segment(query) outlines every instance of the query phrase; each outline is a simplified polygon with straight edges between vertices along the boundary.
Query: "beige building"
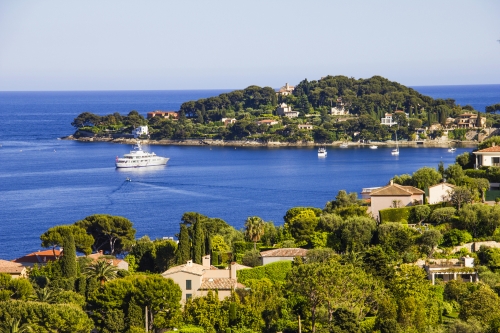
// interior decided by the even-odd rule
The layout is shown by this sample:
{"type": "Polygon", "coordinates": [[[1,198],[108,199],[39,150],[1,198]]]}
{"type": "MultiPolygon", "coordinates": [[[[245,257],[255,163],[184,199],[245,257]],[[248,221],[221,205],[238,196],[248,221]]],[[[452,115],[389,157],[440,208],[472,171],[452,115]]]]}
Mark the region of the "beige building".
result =
{"type": "Polygon", "coordinates": [[[484,166],[500,166],[500,146],[496,146],[495,143],[492,143],[492,146],[472,153],[476,155],[476,162],[475,167],[478,168],[484,166]]]}
{"type": "Polygon", "coordinates": [[[227,125],[236,123],[236,118],[222,118],[221,120],[224,125],[227,126],[227,125]]]}
{"type": "Polygon", "coordinates": [[[343,103],[342,98],[339,97],[336,102],[336,106],[331,108],[330,113],[332,115],[338,116],[343,115],[349,115],[349,111],[345,108],[345,104],[343,103]]]}
{"type": "Polygon", "coordinates": [[[179,285],[182,291],[182,296],[181,303],[185,303],[188,299],[196,297],[205,296],[209,290],[217,290],[220,301],[231,295],[232,290],[245,287],[237,282],[236,270],[250,268],[233,262],[228,269],[218,269],[210,264],[210,255],[203,256],[203,264],[201,265],[194,263],[190,260],[185,264],[173,267],[161,274],[164,278],[170,278],[179,285]]]}
{"type": "Polygon", "coordinates": [[[392,208],[399,208],[423,203],[425,192],[412,186],[404,186],[396,184],[391,180],[390,184],[370,192],[371,206],[371,213],[377,220],[379,217],[379,211],[383,209],[392,208]]]}
{"type": "Polygon", "coordinates": [[[260,252],[262,265],[266,265],[266,264],[278,261],[283,261],[287,260],[289,261],[293,261],[295,257],[300,257],[305,258],[308,250],[300,248],[281,248],[260,252]]]}
{"type": "Polygon", "coordinates": [[[450,184],[445,182],[428,187],[428,204],[434,204],[442,202],[447,202],[449,201],[455,185],[450,184]]]}
{"type": "Polygon", "coordinates": [[[23,278],[27,277],[27,269],[21,264],[10,261],[2,260],[0,258],[0,274],[7,274],[11,276],[13,278],[23,278]]]}
{"type": "Polygon", "coordinates": [[[53,249],[55,250],[49,249],[51,250],[44,250],[31,253],[24,256],[20,258],[13,260],[13,262],[21,264],[24,266],[31,267],[36,264],[40,265],[44,265],[48,262],[58,260],[62,253],[62,249],[53,249]]]}
{"type": "Polygon", "coordinates": [[[256,121],[256,124],[259,125],[266,125],[270,126],[278,124],[279,122],[275,120],[268,119],[264,119],[262,120],[256,121]]]}
{"type": "Polygon", "coordinates": [[[300,129],[309,130],[313,130],[314,126],[313,128],[313,125],[309,124],[298,124],[297,126],[300,131],[300,129]]]}
{"type": "Polygon", "coordinates": [[[291,95],[295,87],[293,86],[291,86],[287,83],[286,82],[285,86],[281,87],[277,93],[277,95],[288,96],[286,95],[291,95]]]}
{"type": "Polygon", "coordinates": [[[299,113],[298,111],[292,111],[291,107],[289,106],[285,103],[281,103],[276,110],[276,114],[280,116],[285,116],[289,118],[294,118],[298,117],[299,113]]]}
{"type": "Polygon", "coordinates": [[[480,117],[480,122],[481,123],[477,124],[478,118],[478,114],[465,113],[456,118],[456,124],[458,128],[482,128],[486,127],[486,118],[484,117],[480,117]]]}
{"type": "Polygon", "coordinates": [[[163,118],[178,119],[178,112],[176,111],[154,111],[152,112],[148,112],[147,115],[147,119],[150,119],[156,116],[162,117],[163,118]]]}

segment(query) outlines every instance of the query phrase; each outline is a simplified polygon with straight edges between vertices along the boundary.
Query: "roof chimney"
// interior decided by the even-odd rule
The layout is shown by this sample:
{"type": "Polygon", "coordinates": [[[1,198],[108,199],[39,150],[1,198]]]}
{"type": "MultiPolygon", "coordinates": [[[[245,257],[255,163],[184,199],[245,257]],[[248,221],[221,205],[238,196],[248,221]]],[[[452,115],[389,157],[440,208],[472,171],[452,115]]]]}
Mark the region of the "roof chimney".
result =
{"type": "Polygon", "coordinates": [[[393,179],[390,180],[390,185],[393,185],[393,179]]]}
{"type": "Polygon", "coordinates": [[[236,266],[236,262],[231,262],[230,267],[230,278],[233,280],[237,281],[236,266]]]}
{"type": "Polygon", "coordinates": [[[203,267],[205,267],[210,268],[211,264],[211,256],[209,255],[205,255],[202,259],[202,263],[203,267]]]}
{"type": "Polygon", "coordinates": [[[191,267],[193,262],[191,261],[193,260],[188,260],[186,265],[187,267],[191,267]]]}

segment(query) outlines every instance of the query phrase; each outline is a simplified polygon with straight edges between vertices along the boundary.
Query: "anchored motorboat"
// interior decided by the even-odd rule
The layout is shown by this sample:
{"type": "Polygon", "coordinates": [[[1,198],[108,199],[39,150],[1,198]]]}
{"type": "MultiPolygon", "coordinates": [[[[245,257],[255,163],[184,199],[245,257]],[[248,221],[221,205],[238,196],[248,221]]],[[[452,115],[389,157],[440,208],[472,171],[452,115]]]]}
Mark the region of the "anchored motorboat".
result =
{"type": "Polygon", "coordinates": [[[168,162],[169,158],[162,157],[158,156],[153,152],[150,153],[143,151],[140,142],[137,142],[134,146],[132,152],[131,150],[129,154],[125,154],[122,158],[116,157],[115,164],[117,168],[133,168],[140,167],[157,166],[164,165],[168,162]]]}

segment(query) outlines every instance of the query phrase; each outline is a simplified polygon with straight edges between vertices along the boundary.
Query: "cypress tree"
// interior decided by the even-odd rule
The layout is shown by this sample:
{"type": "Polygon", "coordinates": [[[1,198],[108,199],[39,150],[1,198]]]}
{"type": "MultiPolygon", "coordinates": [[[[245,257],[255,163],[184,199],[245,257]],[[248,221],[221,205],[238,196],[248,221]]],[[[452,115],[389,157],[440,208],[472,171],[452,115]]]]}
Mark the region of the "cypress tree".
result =
{"type": "Polygon", "coordinates": [[[205,253],[205,239],[203,230],[201,224],[201,223],[198,218],[194,225],[193,251],[193,260],[195,263],[202,264],[202,258],[205,253]]]}
{"type": "Polygon", "coordinates": [[[187,227],[183,224],[181,224],[180,228],[179,241],[177,250],[176,255],[176,263],[179,264],[185,264],[191,257],[190,253],[191,248],[189,234],[187,227]]]}
{"type": "Polygon", "coordinates": [[[63,242],[63,255],[60,260],[60,263],[63,277],[68,278],[73,278],[77,276],[76,246],[75,245],[74,238],[71,232],[67,232],[64,237],[63,242]]]}

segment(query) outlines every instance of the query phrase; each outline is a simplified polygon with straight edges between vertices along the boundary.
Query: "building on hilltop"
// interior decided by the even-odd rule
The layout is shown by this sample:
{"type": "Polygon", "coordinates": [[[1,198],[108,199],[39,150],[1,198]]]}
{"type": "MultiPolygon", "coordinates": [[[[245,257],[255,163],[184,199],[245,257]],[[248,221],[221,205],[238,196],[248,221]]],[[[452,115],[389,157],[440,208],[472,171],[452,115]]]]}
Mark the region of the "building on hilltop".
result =
{"type": "Polygon", "coordinates": [[[474,258],[467,256],[460,259],[438,259],[430,260],[424,265],[424,269],[426,270],[428,278],[434,286],[436,279],[440,279],[444,282],[448,282],[454,280],[459,280],[465,282],[479,282],[479,278],[477,270],[474,267],[474,258]]]}
{"type": "Polygon", "coordinates": [[[287,83],[282,87],[278,90],[277,95],[288,96],[286,95],[291,95],[295,87],[293,86],[291,86],[287,83]]]}
{"type": "Polygon", "coordinates": [[[222,300],[226,297],[230,296],[232,291],[239,288],[244,288],[243,285],[237,282],[236,270],[251,268],[233,262],[228,269],[218,269],[210,264],[210,254],[203,257],[202,265],[194,263],[190,260],[185,264],[173,267],[162,273],[161,275],[166,278],[170,278],[177,283],[182,291],[181,303],[185,304],[188,299],[207,295],[209,290],[217,290],[219,299],[222,300]]]}
{"type": "Polygon", "coordinates": [[[393,121],[393,115],[390,113],[385,113],[385,117],[381,118],[381,124],[384,125],[391,127],[391,126],[396,125],[397,125],[397,122],[393,121]]]}
{"type": "Polygon", "coordinates": [[[486,126],[486,117],[481,117],[477,114],[467,113],[465,113],[458,116],[455,121],[458,128],[464,128],[468,129],[479,128],[485,128],[486,126]],[[479,122],[478,124],[478,116],[480,117],[479,122]]]}
{"type": "Polygon", "coordinates": [[[167,118],[175,120],[179,119],[178,118],[178,112],[176,111],[162,111],[156,110],[158,111],[148,112],[147,115],[147,119],[150,119],[156,116],[158,116],[163,118],[167,118]]]}
{"type": "Polygon", "coordinates": [[[299,112],[297,111],[292,111],[291,107],[289,106],[285,103],[281,103],[277,108],[276,110],[276,114],[280,116],[285,116],[289,118],[295,118],[299,116],[299,112]]]}
{"type": "Polygon", "coordinates": [[[227,127],[227,125],[236,123],[236,118],[222,118],[221,120],[225,127],[226,125],[227,127]]]}
{"type": "Polygon", "coordinates": [[[332,115],[338,116],[343,115],[349,115],[349,113],[348,109],[346,109],[341,97],[338,97],[336,101],[336,106],[331,108],[330,113],[332,115]]]}

